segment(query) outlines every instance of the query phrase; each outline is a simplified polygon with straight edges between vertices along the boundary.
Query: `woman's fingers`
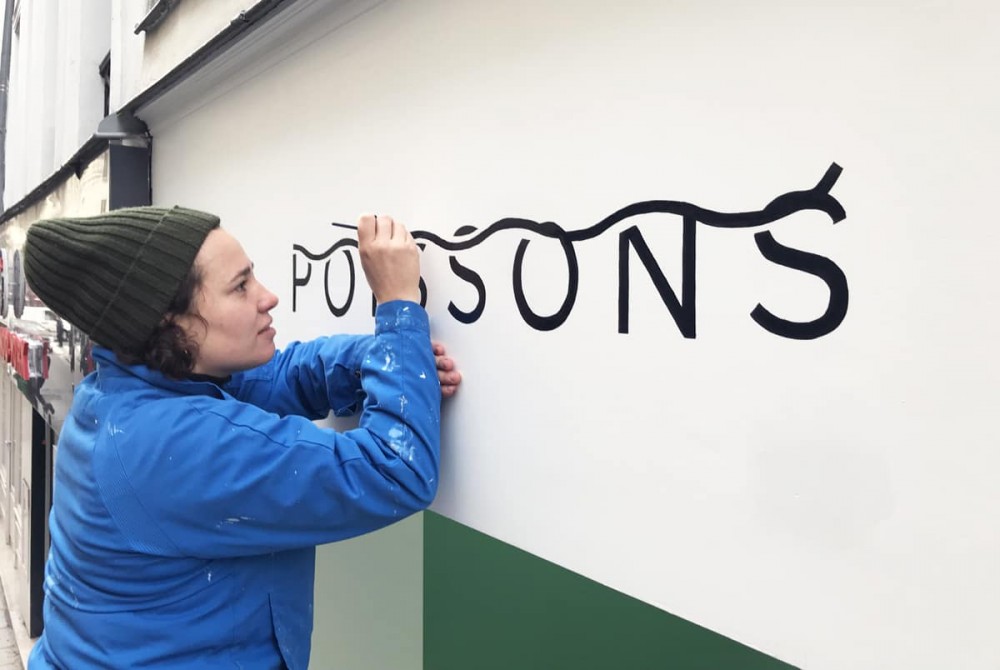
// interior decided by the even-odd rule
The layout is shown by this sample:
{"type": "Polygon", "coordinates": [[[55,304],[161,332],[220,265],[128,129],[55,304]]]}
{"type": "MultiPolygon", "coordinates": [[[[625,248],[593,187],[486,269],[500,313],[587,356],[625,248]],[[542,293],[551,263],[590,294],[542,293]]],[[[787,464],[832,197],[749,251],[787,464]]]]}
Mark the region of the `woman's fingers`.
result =
{"type": "Polygon", "coordinates": [[[365,214],[359,218],[358,229],[359,253],[363,270],[370,286],[379,304],[395,300],[419,301],[419,255],[417,247],[406,240],[412,238],[404,226],[398,223],[390,216],[365,214]]]}
{"type": "Polygon", "coordinates": [[[366,245],[371,243],[377,236],[377,217],[372,214],[362,214],[358,220],[358,235],[359,245],[366,245]]]}

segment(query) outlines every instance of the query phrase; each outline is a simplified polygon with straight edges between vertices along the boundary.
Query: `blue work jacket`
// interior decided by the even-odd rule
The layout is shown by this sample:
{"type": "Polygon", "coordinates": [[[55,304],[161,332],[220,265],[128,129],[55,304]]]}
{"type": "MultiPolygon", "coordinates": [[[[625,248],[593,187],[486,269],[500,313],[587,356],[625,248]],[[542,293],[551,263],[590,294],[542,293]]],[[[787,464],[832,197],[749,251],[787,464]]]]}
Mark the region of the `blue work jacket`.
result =
{"type": "Polygon", "coordinates": [[[110,351],[95,348],[96,370],[81,383],[59,439],[51,517],[51,548],[46,567],[44,617],[45,628],[30,657],[29,669],[148,668],[208,669],[223,668],[305,670],[308,664],[312,625],[315,545],[352,537],[386,526],[428,506],[436,493],[439,457],[440,392],[425,311],[414,303],[399,301],[378,306],[374,336],[339,336],[292,344],[263,366],[238,374],[222,387],[208,381],[173,380],[146,367],[122,365],[110,351]],[[341,433],[312,423],[332,411],[345,416],[361,409],[359,428],[341,433]]]}

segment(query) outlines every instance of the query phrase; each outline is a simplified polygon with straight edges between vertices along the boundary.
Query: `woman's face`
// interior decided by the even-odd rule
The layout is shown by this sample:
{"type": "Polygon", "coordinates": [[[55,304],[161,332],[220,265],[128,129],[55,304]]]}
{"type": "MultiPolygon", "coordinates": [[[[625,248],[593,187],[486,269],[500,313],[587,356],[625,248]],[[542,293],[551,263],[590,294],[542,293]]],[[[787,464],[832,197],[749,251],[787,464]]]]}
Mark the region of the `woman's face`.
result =
{"type": "Polygon", "coordinates": [[[193,311],[202,317],[203,322],[193,315],[183,315],[176,320],[199,347],[193,373],[222,377],[263,364],[271,359],[275,351],[274,339],[275,333],[269,313],[278,303],[277,297],[257,281],[253,273],[253,266],[239,242],[225,230],[216,227],[206,238],[195,259],[195,264],[202,274],[201,287],[195,291],[193,311]]]}

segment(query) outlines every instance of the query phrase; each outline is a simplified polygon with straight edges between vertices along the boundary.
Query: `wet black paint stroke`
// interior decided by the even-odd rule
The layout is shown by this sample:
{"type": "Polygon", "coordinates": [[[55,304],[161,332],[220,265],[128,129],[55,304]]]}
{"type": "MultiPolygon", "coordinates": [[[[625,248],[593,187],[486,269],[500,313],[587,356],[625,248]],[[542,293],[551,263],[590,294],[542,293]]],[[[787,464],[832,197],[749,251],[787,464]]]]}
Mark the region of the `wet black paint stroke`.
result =
{"type": "MultiPolygon", "coordinates": [[[[700,207],[684,201],[656,200],[634,203],[620,209],[589,228],[569,232],[553,221],[541,222],[519,218],[505,218],[497,221],[469,239],[456,241],[447,240],[429,231],[410,231],[414,239],[423,239],[446,251],[462,251],[478,245],[494,234],[507,230],[524,230],[547,238],[573,243],[596,238],[616,224],[631,217],[652,213],[675,214],[715,228],[743,229],[763,226],[801,211],[811,210],[826,213],[835,225],[846,217],[846,212],[838,200],[829,193],[841,174],[842,168],[834,161],[816,186],[808,190],[791,192],[778,196],[759,211],[731,213],[719,212],[700,207]]],[[[292,248],[314,261],[324,260],[348,241],[356,245],[356,240],[340,240],[321,254],[314,254],[296,243],[292,248]]],[[[464,225],[459,231],[474,232],[475,228],[464,225]]],[[[353,228],[344,224],[336,224],[342,227],[353,228]]]]}
{"type": "Polygon", "coordinates": [[[358,243],[356,239],[349,238],[345,238],[340,240],[321,254],[314,254],[301,245],[297,244],[293,244],[293,250],[303,254],[310,260],[314,261],[318,261],[326,259],[339,249],[345,246],[349,246],[358,249],[358,243]]]}

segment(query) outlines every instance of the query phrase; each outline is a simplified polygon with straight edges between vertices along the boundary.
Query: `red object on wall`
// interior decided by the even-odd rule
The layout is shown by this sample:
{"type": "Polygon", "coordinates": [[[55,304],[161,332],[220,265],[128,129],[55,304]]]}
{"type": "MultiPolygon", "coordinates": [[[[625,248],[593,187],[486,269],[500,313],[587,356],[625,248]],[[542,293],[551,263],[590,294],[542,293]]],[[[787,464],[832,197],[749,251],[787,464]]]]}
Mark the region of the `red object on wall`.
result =
{"type": "Polygon", "coordinates": [[[48,376],[48,353],[49,347],[47,341],[27,340],[5,327],[0,327],[0,356],[13,366],[18,375],[25,379],[40,377],[45,380],[48,376]]]}

